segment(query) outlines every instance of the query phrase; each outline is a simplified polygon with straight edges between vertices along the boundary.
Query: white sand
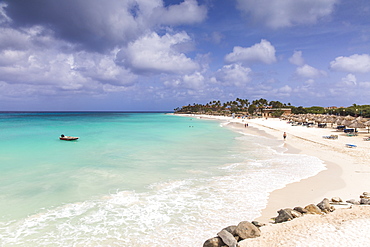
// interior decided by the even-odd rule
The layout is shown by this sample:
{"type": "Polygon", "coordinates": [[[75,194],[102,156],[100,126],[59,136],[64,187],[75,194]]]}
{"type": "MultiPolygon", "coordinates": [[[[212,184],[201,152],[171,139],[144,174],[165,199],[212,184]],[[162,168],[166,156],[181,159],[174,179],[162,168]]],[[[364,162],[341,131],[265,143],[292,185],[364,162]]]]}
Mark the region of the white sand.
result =
{"type": "Polygon", "coordinates": [[[370,141],[364,141],[363,137],[370,136],[365,129],[359,129],[359,136],[349,137],[342,132],[338,132],[331,127],[323,128],[296,126],[292,126],[285,121],[277,119],[234,119],[226,117],[200,116],[239,124],[230,124],[235,130],[257,135],[264,135],[271,138],[283,140],[283,132],[287,132],[287,139],[283,142],[289,151],[318,157],[325,162],[327,170],[321,172],[317,175],[288,185],[284,188],[271,193],[267,207],[262,212],[262,217],[255,219],[268,225],[261,228],[262,236],[258,238],[245,240],[239,243],[241,247],[248,246],[370,246],[370,206],[359,206],[352,209],[339,209],[332,213],[322,216],[306,216],[292,221],[279,224],[268,223],[270,218],[277,216],[277,211],[282,208],[293,208],[297,206],[305,206],[312,203],[317,204],[324,198],[340,197],[345,201],[351,199],[359,200],[359,196],[364,192],[370,192],[370,141]],[[338,135],[337,140],[325,139],[321,136],[338,135]],[[356,148],[348,148],[345,144],[355,144],[356,148]],[[248,123],[248,127],[244,127],[244,123],[248,123]]]}

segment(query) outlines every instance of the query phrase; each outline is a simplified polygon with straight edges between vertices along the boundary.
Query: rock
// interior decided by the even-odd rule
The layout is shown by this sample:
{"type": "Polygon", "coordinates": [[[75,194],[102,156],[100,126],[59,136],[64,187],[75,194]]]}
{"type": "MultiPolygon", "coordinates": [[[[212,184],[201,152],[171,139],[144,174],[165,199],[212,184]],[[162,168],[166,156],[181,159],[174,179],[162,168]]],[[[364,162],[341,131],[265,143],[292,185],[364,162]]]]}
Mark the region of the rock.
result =
{"type": "Polygon", "coordinates": [[[295,210],[291,210],[291,212],[290,212],[293,217],[293,218],[297,218],[302,216],[302,213],[299,212],[295,210]]]}
{"type": "Polygon", "coordinates": [[[322,214],[322,213],[320,209],[320,208],[313,204],[308,204],[310,205],[307,205],[304,209],[308,211],[308,213],[313,214],[322,214]]]}
{"type": "Polygon", "coordinates": [[[203,243],[203,247],[220,247],[225,246],[225,244],[220,237],[217,237],[213,238],[206,240],[204,244],[203,243]]]}
{"type": "Polygon", "coordinates": [[[237,226],[233,225],[231,226],[229,226],[223,229],[224,230],[228,231],[230,233],[234,236],[236,236],[235,230],[237,226]]]}
{"type": "Polygon", "coordinates": [[[289,221],[293,219],[294,218],[290,211],[292,210],[290,209],[282,209],[278,211],[278,215],[279,214],[275,219],[275,223],[279,223],[289,221]]]}
{"type": "Polygon", "coordinates": [[[295,207],[294,210],[301,213],[301,214],[305,214],[309,212],[305,209],[301,207],[295,207]]]}
{"type": "Polygon", "coordinates": [[[218,233],[217,234],[227,246],[232,247],[236,247],[237,245],[237,241],[231,233],[224,229],[218,233]]]}
{"type": "Polygon", "coordinates": [[[335,203],[339,203],[343,202],[341,198],[339,197],[333,197],[331,200],[331,202],[335,203]]]}
{"type": "Polygon", "coordinates": [[[328,213],[330,212],[330,208],[331,206],[329,200],[330,199],[324,198],[321,202],[317,204],[317,207],[321,209],[321,211],[325,212],[323,213],[328,213]]]}
{"type": "Polygon", "coordinates": [[[346,201],[348,203],[350,203],[356,205],[361,204],[359,202],[354,199],[351,199],[346,201]]]}
{"type": "Polygon", "coordinates": [[[252,221],[251,223],[257,227],[259,228],[266,225],[266,224],[256,221],[252,221]]]}
{"type": "Polygon", "coordinates": [[[241,222],[240,222],[235,230],[235,233],[239,236],[241,240],[249,238],[253,238],[261,236],[260,235],[260,229],[251,223],[247,221],[243,221],[241,222]]]}
{"type": "Polygon", "coordinates": [[[363,192],[362,196],[361,194],[360,196],[361,200],[362,198],[366,199],[370,199],[370,194],[367,192],[363,192]]]}
{"type": "Polygon", "coordinates": [[[360,204],[362,204],[369,205],[370,203],[370,199],[362,198],[360,200],[360,204]]]}

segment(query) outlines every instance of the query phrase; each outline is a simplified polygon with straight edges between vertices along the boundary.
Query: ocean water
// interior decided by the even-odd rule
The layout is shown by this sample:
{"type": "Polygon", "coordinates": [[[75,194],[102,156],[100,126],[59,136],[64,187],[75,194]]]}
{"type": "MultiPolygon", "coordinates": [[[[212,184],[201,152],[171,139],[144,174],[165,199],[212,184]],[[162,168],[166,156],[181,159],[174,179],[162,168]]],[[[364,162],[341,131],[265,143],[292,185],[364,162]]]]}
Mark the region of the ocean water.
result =
{"type": "Polygon", "coordinates": [[[91,113],[0,113],[1,140],[0,145],[0,246],[128,246],[133,247],[152,246],[200,246],[224,227],[237,224],[241,221],[256,219],[266,204],[269,193],[290,183],[312,176],[325,169],[323,162],[314,157],[283,153],[284,149],[281,141],[239,133],[224,127],[225,123],[188,117],[174,116],[161,113],[91,113]],[[71,142],[58,140],[61,134],[81,137],[76,141],[71,142]]]}

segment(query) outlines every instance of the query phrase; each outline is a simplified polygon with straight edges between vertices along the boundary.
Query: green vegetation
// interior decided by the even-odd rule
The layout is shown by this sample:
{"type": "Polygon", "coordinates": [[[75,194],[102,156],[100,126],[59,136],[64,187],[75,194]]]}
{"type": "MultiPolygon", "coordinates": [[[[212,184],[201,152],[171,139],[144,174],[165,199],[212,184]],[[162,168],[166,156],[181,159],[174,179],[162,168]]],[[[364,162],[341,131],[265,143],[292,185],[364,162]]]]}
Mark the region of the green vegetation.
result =
{"type": "Polygon", "coordinates": [[[211,101],[205,104],[196,104],[179,107],[174,109],[175,113],[209,114],[214,115],[229,115],[233,114],[240,115],[246,115],[261,116],[266,109],[277,109],[270,114],[274,117],[279,117],[285,112],[281,109],[291,108],[292,114],[304,114],[308,113],[319,114],[325,114],[345,116],[349,115],[354,116],[361,116],[369,118],[370,116],[370,105],[359,105],[353,104],[353,106],[336,108],[337,107],[326,108],[318,106],[307,107],[299,106],[293,106],[289,103],[286,104],[278,101],[269,101],[263,98],[256,100],[250,101],[246,99],[237,98],[233,101],[228,101],[224,103],[218,100],[211,101]]]}

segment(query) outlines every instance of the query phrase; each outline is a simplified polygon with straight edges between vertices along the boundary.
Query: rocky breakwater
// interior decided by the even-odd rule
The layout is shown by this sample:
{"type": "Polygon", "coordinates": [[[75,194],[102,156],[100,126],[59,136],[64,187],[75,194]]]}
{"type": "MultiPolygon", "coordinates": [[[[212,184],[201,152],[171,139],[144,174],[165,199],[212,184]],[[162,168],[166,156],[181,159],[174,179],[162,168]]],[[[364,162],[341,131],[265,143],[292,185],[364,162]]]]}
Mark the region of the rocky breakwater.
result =
{"type": "MultiPolygon", "coordinates": [[[[301,217],[305,215],[310,214],[320,215],[327,214],[334,211],[338,206],[343,207],[354,205],[370,205],[370,193],[365,192],[360,196],[360,200],[352,199],[348,200],[344,203],[342,199],[338,197],[334,197],[330,199],[324,198],[319,204],[310,204],[304,207],[299,207],[280,209],[278,212],[277,210],[278,216],[272,218],[271,224],[276,224],[286,222],[301,217]]],[[[261,236],[261,231],[259,228],[267,225],[256,221],[249,222],[247,221],[242,221],[237,225],[229,226],[223,229],[218,233],[216,237],[209,239],[204,243],[203,247],[239,247],[238,242],[244,240],[261,236]]]]}
{"type": "Polygon", "coordinates": [[[261,233],[259,228],[261,225],[257,222],[253,222],[251,223],[247,221],[242,221],[237,225],[229,226],[223,229],[218,233],[217,234],[218,236],[207,240],[204,244],[203,247],[225,247],[223,246],[235,247],[237,246],[237,242],[248,238],[252,238],[259,237],[261,233]]]}

